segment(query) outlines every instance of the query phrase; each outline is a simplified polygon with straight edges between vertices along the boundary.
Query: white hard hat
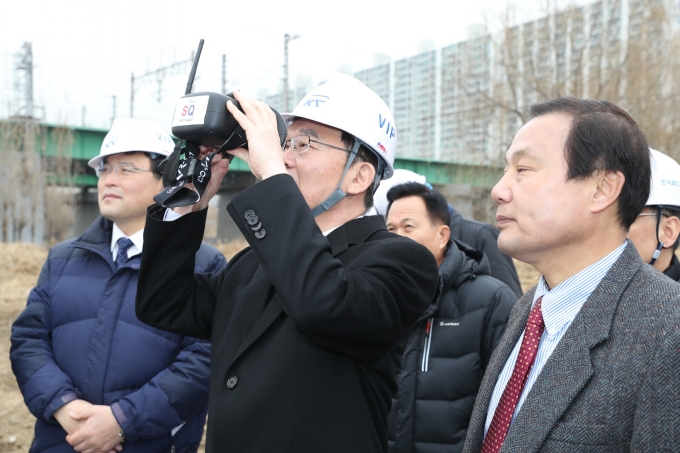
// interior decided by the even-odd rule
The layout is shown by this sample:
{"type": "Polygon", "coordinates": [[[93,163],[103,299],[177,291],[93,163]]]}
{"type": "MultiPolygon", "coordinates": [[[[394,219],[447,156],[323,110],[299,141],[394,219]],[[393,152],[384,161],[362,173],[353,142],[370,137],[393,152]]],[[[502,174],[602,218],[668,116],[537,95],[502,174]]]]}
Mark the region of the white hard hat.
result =
{"type": "Polygon", "coordinates": [[[281,115],[287,120],[292,117],[297,117],[306,119],[339,129],[352,135],[368,146],[386,165],[381,179],[387,179],[392,176],[394,169],[393,164],[396,150],[397,138],[396,126],[390,109],[378,95],[357,79],[346,74],[336,73],[325,82],[308,93],[291,113],[281,115]]]}
{"type": "Polygon", "coordinates": [[[110,130],[105,137],[101,147],[99,155],[90,160],[87,164],[93,168],[97,168],[102,160],[107,156],[120,153],[135,151],[141,152],[154,153],[163,156],[167,156],[171,154],[174,148],[175,144],[170,135],[161,128],[155,125],[142,120],[125,118],[115,119],[110,130]]]}
{"type": "Polygon", "coordinates": [[[395,169],[392,178],[385,182],[381,183],[374,195],[374,205],[379,214],[386,215],[388,206],[387,193],[391,188],[397,185],[409,182],[415,182],[425,184],[426,182],[426,177],[408,170],[400,169],[395,169]]]}
{"type": "Polygon", "coordinates": [[[680,164],[668,156],[656,150],[650,149],[652,174],[650,196],[647,202],[647,206],[659,206],[657,205],[680,207],[680,164]]]}

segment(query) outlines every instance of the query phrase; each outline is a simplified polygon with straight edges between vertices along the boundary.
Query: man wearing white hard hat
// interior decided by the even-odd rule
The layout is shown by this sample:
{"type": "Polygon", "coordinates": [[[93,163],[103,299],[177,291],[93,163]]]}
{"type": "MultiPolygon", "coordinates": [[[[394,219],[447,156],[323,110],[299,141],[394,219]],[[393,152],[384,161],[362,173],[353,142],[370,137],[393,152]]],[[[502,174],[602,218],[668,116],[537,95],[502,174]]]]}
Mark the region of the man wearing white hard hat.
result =
{"type": "MultiPolygon", "coordinates": [[[[36,286],[29,295],[27,307],[13,324],[10,356],[14,372],[28,408],[37,418],[31,452],[108,452],[123,449],[127,452],[195,452],[199,446],[207,413],[210,347],[206,342],[152,328],[137,319],[134,306],[147,206],[162,186],[158,165],[173,149],[174,143],[168,134],[158,127],[140,120],[117,119],[105,138],[99,155],[88,162],[98,175],[98,198],[101,216],[79,237],[57,245],[51,249],[36,286]]],[[[196,254],[194,271],[215,273],[226,266],[225,258],[214,248],[202,243],[196,254]]]]}
{"type": "Polygon", "coordinates": [[[670,157],[650,148],[652,175],[650,196],[643,211],[633,223],[630,228],[628,238],[632,240],[643,260],[676,281],[680,281],[680,262],[675,254],[679,242],[680,230],[680,165],[670,157]]]}
{"type": "Polygon", "coordinates": [[[386,418],[395,389],[400,357],[409,332],[438,290],[438,268],[430,251],[413,241],[387,232],[382,215],[370,215],[374,187],[392,174],[397,132],[390,110],[376,94],[354,78],[340,73],[310,92],[286,118],[289,124],[283,154],[273,112],[264,104],[234,93],[245,114],[228,102],[228,109],[247,133],[249,151],[238,149],[228,152],[246,161],[260,182],[233,197],[227,209],[251,247],[234,257],[225,271],[215,275],[190,275],[187,270],[204,229],[207,205],[228,168],[228,160],[215,156],[212,164],[213,178],[199,203],[170,212],[158,206],[149,209],[138,296],[137,313],[143,321],[160,328],[212,340],[211,397],[207,443],[207,452],[387,452],[386,418]]]}

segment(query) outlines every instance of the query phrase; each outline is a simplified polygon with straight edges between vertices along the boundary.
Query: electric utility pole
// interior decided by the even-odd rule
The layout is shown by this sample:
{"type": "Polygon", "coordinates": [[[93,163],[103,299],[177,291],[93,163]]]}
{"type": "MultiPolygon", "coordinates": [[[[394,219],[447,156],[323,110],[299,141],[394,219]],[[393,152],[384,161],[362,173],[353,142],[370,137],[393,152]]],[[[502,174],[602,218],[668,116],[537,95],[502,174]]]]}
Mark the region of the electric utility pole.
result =
{"type": "Polygon", "coordinates": [[[22,109],[18,116],[31,120],[33,119],[34,115],[33,82],[33,68],[32,45],[30,42],[24,42],[22,48],[23,52],[16,54],[16,63],[15,67],[17,72],[17,77],[15,86],[22,99],[22,109]]]}

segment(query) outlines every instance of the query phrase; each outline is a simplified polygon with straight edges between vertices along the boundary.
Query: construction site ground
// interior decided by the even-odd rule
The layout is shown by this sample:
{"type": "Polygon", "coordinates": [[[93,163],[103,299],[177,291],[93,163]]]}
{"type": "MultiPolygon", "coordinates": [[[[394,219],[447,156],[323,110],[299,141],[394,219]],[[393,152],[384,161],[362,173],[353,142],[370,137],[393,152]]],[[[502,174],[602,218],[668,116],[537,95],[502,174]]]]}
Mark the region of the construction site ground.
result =
{"type": "MultiPolygon", "coordinates": [[[[0,453],[17,452],[26,452],[31,444],[35,419],[26,408],[11,369],[9,358],[11,324],[25,307],[28,294],[37,281],[38,275],[47,255],[47,249],[32,244],[12,243],[14,244],[0,243],[0,280],[0,453]]],[[[536,283],[539,275],[534,268],[524,263],[515,262],[522,285],[525,291],[536,283]]],[[[228,259],[245,246],[245,242],[232,242],[216,245],[228,259]]],[[[204,452],[202,445],[198,452],[204,452]]]]}

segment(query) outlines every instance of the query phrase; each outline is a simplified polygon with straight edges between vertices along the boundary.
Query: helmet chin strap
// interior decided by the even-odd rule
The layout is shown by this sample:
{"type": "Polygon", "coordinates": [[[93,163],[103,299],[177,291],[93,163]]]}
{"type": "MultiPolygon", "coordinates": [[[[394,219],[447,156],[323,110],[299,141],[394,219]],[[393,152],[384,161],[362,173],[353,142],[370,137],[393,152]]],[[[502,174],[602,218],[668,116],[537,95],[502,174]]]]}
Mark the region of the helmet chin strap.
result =
{"type": "MultiPolygon", "coordinates": [[[[367,146],[360,140],[355,138],[353,147],[336,190],[319,205],[312,209],[313,216],[315,217],[328,210],[348,195],[340,188],[348,171],[355,159],[361,145],[367,146]]],[[[374,184],[374,189],[376,189],[380,181],[384,166],[382,159],[378,158],[378,170],[376,173],[374,184]]]]}
{"type": "Polygon", "coordinates": [[[652,258],[649,264],[653,265],[660,256],[663,246],[663,242],[659,240],[659,230],[661,217],[662,207],[657,205],[657,212],[656,233],[656,237],[658,244],[656,249],[653,254],[652,258]]]}

